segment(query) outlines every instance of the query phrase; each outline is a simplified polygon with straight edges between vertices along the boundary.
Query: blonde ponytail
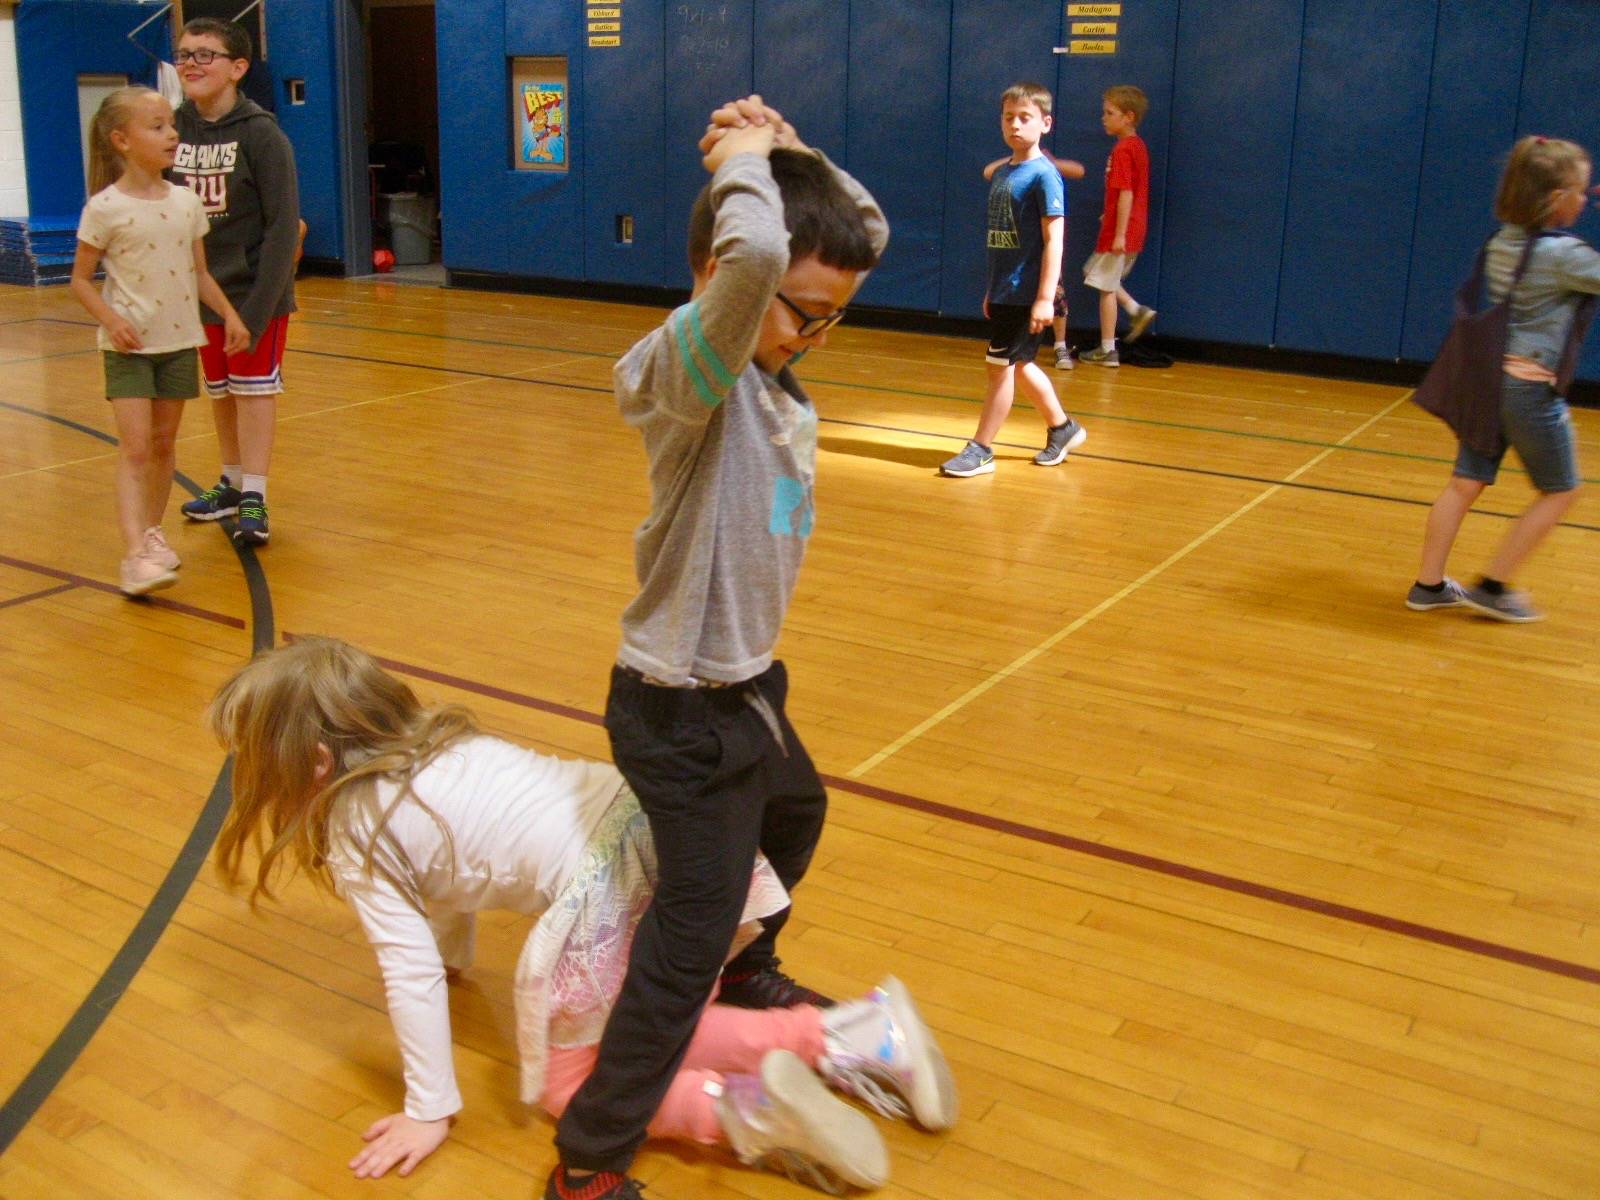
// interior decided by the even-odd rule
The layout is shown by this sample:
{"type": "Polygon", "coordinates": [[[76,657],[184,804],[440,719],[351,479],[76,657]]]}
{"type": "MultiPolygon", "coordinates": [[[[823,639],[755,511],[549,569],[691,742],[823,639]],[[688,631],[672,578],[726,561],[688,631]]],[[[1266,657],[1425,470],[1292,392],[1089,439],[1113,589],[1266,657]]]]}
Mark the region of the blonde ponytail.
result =
{"type": "Polygon", "coordinates": [[[92,118],[89,133],[89,164],[88,195],[93,196],[116,182],[125,169],[123,158],[111,142],[111,133],[125,127],[133,117],[137,105],[147,97],[159,98],[159,93],[143,86],[130,86],[117,89],[104,98],[92,118]]]}

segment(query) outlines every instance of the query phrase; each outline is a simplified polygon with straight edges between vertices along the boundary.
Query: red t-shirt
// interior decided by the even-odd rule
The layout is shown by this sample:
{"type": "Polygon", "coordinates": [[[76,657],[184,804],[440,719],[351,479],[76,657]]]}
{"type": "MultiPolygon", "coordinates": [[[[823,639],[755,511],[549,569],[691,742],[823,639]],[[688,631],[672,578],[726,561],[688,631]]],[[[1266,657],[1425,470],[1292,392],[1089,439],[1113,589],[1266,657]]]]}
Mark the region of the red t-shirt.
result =
{"type": "Polygon", "coordinates": [[[1117,140],[1108,159],[1106,170],[1104,211],[1096,248],[1097,253],[1112,251],[1116,233],[1118,195],[1121,190],[1132,190],[1134,199],[1126,231],[1126,253],[1135,254],[1141,252],[1146,236],[1149,194],[1149,157],[1147,145],[1135,134],[1117,140]]]}

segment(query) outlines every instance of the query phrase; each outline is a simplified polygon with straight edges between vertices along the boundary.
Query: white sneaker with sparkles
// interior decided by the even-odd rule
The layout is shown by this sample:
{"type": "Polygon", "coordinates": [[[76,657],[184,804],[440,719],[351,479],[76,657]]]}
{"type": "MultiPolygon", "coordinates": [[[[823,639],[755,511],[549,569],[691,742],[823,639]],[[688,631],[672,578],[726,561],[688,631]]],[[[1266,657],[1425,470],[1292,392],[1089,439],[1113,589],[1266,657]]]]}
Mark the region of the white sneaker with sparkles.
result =
{"type": "Polygon", "coordinates": [[[717,1116],[736,1156],[744,1163],[770,1169],[831,1194],[843,1194],[845,1187],[878,1188],[888,1182],[889,1164],[885,1143],[870,1119],[834,1096],[802,1060],[789,1050],[770,1050],[761,1061],[759,1075],[727,1075],[716,1106],[717,1116]]]}

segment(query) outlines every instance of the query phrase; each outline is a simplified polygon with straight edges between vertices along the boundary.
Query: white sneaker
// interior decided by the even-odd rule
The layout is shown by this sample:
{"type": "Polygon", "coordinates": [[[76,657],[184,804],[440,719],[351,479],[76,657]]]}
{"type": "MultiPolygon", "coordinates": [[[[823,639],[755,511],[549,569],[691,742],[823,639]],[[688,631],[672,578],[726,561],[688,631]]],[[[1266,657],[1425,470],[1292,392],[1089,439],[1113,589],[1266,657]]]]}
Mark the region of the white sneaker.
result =
{"type": "Polygon", "coordinates": [[[911,1117],[923,1128],[934,1132],[951,1127],[957,1119],[958,1101],[954,1079],[932,1033],[921,1018],[905,985],[891,975],[863,999],[837,1005],[823,1013],[825,1050],[818,1067],[826,1081],[837,1088],[856,1096],[880,1114],[893,1118],[911,1117]]]}
{"type": "Polygon", "coordinates": [[[888,1152],[874,1124],[863,1114],[831,1095],[820,1079],[794,1053],[780,1049],[769,1051],[762,1059],[759,1075],[729,1075],[715,1109],[735,1155],[744,1163],[778,1171],[792,1179],[835,1195],[843,1194],[845,1187],[878,1188],[889,1180],[888,1152]]]}
{"type": "Polygon", "coordinates": [[[124,595],[136,596],[171,586],[179,579],[176,572],[155,560],[147,550],[125,558],[120,563],[120,589],[124,595]]]}
{"type": "Polygon", "coordinates": [[[181,565],[181,560],[165,538],[162,526],[156,525],[148,528],[145,532],[144,553],[168,570],[177,570],[181,565]]]}

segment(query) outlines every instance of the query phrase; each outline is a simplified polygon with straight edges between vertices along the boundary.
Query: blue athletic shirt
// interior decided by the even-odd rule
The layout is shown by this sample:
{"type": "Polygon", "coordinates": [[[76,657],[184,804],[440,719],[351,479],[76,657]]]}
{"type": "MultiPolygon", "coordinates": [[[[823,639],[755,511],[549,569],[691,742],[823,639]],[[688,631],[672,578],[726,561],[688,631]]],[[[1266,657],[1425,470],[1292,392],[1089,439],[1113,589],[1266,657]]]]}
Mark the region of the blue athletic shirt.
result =
{"type": "Polygon", "coordinates": [[[991,179],[987,213],[988,281],[987,296],[990,304],[1031,306],[1036,301],[1043,250],[1042,217],[1066,216],[1065,190],[1061,176],[1050,158],[1042,155],[1018,164],[1006,163],[997,168],[991,179]]]}

